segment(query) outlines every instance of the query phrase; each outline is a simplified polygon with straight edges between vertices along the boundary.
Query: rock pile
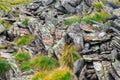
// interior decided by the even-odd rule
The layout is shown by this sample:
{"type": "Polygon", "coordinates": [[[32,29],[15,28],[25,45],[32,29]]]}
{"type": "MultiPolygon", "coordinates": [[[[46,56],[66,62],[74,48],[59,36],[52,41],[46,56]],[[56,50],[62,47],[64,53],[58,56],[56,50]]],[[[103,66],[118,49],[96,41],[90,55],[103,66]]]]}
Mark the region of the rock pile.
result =
{"type": "MultiPolygon", "coordinates": [[[[34,0],[34,1],[26,6],[19,6],[13,9],[9,14],[5,15],[0,14],[2,20],[0,26],[0,57],[6,58],[11,63],[12,60],[13,64],[14,64],[13,68],[15,73],[16,73],[17,77],[10,76],[8,77],[14,77],[10,79],[13,80],[28,80],[31,75],[33,71],[32,70],[30,76],[28,74],[28,79],[23,76],[22,78],[23,71],[22,73],[17,66],[13,55],[12,57],[12,53],[19,51],[28,51],[30,52],[32,57],[37,56],[43,54],[58,59],[63,55],[62,53],[63,47],[65,44],[70,45],[74,44],[77,48],[78,50],[78,54],[82,56],[82,58],[78,60],[74,63],[74,72],[76,76],[76,80],[78,79],[83,80],[120,80],[120,26],[120,13],[119,15],[120,8],[113,3],[111,2],[103,6],[103,9],[109,13],[111,17],[107,19],[103,22],[92,21],[90,22],[92,23],[88,24],[84,21],[79,22],[81,23],[75,23],[69,26],[65,25],[64,22],[66,18],[67,17],[75,15],[83,16],[86,14],[88,15],[94,12],[99,10],[94,8],[93,3],[98,2],[101,0],[34,0]],[[25,39],[22,37],[26,35],[27,35],[25,39]]],[[[0,79],[2,78],[0,75],[0,79]]]]}

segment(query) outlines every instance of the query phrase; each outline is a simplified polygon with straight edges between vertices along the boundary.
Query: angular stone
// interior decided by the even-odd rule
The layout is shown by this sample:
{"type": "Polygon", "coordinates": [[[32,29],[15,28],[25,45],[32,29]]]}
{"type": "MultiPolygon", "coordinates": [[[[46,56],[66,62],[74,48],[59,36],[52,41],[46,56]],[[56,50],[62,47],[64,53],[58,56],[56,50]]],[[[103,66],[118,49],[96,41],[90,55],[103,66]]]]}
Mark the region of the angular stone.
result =
{"type": "Polygon", "coordinates": [[[117,58],[113,64],[112,62],[112,64],[114,68],[117,73],[117,75],[119,75],[120,77],[120,61],[118,61],[117,58]]]}
{"type": "Polygon", "coordinates": [[[40,5],[35,3],[32,3],[28,5],[27,8],[33,10],[37,10],[38,9],[40,5]]]}
{"type": "Polygon", "coordinates": [[[70,4],[66,3],[66,5],[65,3],[63,7],[67,10],[68,13],[72,13],[72,14],[76,13],[76,8],[72,7],[70,4]]]}

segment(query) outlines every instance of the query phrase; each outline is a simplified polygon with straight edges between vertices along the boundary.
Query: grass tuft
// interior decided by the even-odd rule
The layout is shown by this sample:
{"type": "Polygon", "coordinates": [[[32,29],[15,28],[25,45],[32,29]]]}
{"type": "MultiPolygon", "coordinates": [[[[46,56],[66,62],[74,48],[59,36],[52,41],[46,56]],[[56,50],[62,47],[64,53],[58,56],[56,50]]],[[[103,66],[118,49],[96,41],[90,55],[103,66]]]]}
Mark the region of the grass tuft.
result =
{"type": "Polygon", "coordinates": [[[33,58],[32,61],[32,68],[40,71],[47,70],[51,70],[60,66],[58,61],[52,58],[45,56],[38,56],[40,57],[33,58]]]}
{"type": "Polygon", "coordinates": [[[7,77],[6,76],[6,72],[10,70],[10,68],[9,63],[5,60],[1,58],[0,59],[0,76],[3,78],[7,77]]]}
{"type": "Polygon", "coordinates": [[[32,35],[27,35],[29,34],[26,35],[17,37],[15,41],[15,42],[17,46],[21,46],[26,45],[31,43],[35,37],[32,35]]]}
{"type": "Polygon", "coordinates": [[[44,80],[44,79],[48,74],[48,72],[46,71],[42,72],[38,72],[33,75],[31,80],[44,80]]]}
{"type": "Polygon", "coordinates": [[[73,65],[76,60],[80,58],[81,57],[77,54],[77,50],[75,46],[74,45],[70,46],[69,45],[65,45],[63,49],[63,54],[60,59],[60,61],[61,65],[62,65],[69,68],[69,69],[73,70],[73,65]]]}
{"type": "Polygon", "coordinates": [[[103,4],[100,0],[100,2],[94,2],[93,5],[96,9],[103,9],[103,4]]]}
{"type": "Polygon", "coordinates": [[[43,79],[44,80],[73,80],[72,77],[73,77],[71,73],[68,68],[60,68],[53,70],[50,74],[43,79]]]}
{"type": "Polygon", "coordinates": [[[75,16],[69,17],[67,20],[66,18],[64,22],[66,26],[67,24],[69,26],[73,24],[74,23],[75,23],[79,22],[77,23],[81,22],[82,18],[79,16],[73,15],[75,16]]]}
{"type": "Polygon", "coordinates": [[[22,21],[22,24],[27,25],[28,25],[29,20],[30,19],[26,18],[22,21]]]}
{"type": "Polygon", "coordinates": [[[19,68],[23,71],[27,71],[31,69],[31,65],[30,60],[31,57],[30,57],[29,53],[25,52],[18,52],[15,58],[15,59],[18,64],[19,68]]]}

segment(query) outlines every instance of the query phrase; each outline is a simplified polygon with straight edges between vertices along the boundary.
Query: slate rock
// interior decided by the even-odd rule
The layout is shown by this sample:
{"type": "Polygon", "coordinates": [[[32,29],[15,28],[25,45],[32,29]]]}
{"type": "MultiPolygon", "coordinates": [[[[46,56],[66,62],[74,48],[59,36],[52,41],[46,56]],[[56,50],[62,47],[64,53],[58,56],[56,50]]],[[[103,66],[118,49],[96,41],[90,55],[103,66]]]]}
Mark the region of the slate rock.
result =
{"type": "Polygon", "coordinates": [[[69,13],[75,14],[76,12],[76,8],[71,6],[70,4],[66,3],[62,6],[66,9],[66,11],[69,13]]]}
{"type": "Polygon", "coordinates": [[[85,63],[84,59],[79,59],[75,61],[74,66],[74,72],[77,78],[79,77],[82,70],[85,64],[85,63]]]}

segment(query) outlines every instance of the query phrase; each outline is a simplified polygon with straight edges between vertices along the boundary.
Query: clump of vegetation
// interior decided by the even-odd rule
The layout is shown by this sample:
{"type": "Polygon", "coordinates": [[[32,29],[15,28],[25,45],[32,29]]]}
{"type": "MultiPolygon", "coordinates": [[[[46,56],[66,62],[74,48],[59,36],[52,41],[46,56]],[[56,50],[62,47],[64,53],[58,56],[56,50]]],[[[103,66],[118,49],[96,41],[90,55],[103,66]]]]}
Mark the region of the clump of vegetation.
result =
{"type": "Polygon", "coordinates": [[[44,80],[44,79],[48,74],[48,72],[46,71],[42,72],[38,72],[34,74],[31,80],[44,80]]]}
{"type": "Polygon", "coordinates": [[[23,62],[23,63],[19,65],[19,68],[23,71],[29,71],[31,69],[31,65],[30,61],[26,62],[23,62]]]}
{"type": "Polygon", "coordinates": [[[74,23],[75,23],[79,22],[77,23],[81,22],[82,18],[79,16],[75,15],[73,16],[66,19],[65,19],[64,23],[66,23],[64,24],[69,26],[72,25],[74,23]]]}
{"type": "Polygon", "coordinates": [[[22,24],[27,25],[28,25],[29,20],[30,19],[26,18],[22,21],[22,24]]]}
{"type": "Polygon", "coordinates": [[[15,26],[13,24],[8,21],[4,20],[5,19],[0,19],[0,25],[2,25],[5,29],[9,30],[13,28],[15,26]]]}
{"type": "Polygon", "coordinates": [[[29,53],[23,52],[18,52],[15,59],[16,59],[16,61],[20,63],[23,62],[27,61],[31,58],[30,57],[29,53]]]}
{"type": "Polygon", "coordinates": [[[12,9],[14,7],[21,4],[27,4],[31,2],[33,0],[0,0],[0,10],[4,11],[6,13],[10,12],[12,9]]]}
{"type": "Polygon", "coordinates": [[[72,70],[73,70],[73,65],[76,60],[80,58],[81,57],[77,54],[77,50],[75,46],[74,45],[70,46],[69,45],[65,45],[63,49],[63,55],[61,57],[60,61],[61,65],[67,67],[72,70]]]}
{"type": "MultiPolygon", "coordinates": [[[[105,11],[101,9],[100,12],[94,11],[96,12],[92,12],[92,13],[88,15],[84,15],[83,17],[77,16],[73,16],[69,18],[65,19],[64,24],[65,22],[65,25],[69,26],[73,24],[74,23],[78,23],[76,22],[80,23],[82,21],[87,23],[91,23],[91,21],[94,21],[103,22],[108,18],[110,18],[110,15],[105,11]]],[[[99,6],[98,3],[97,3],[93,5],[96,6],[98,8],[102,8],[102,3],[99,3],[99,6]]]]}
{"type": "Polygon", "coordinates": [[[50,70],[56,68],[60,66],[58,61],[52,58],[45,56],[42,55],[42,56],[37,57],[33,59],[32,60],[32,65],[33,69],[44,71],[42,70],[50,70]]]}
{"type": "Polygon", "coordinates": [[[96,9],[103,9],[103,4],[100,0],[100,2],[94,2],[93,5],[96,9]]]}
{"type": "Polygon", "coordinates": [[[89,15],[88,15],[82,18],[84,19],[81,21],[86,21],[84,22],[89,23],[93,20],[94,21],[102,22],[106,20],[106,19],[110,17],[110,16],[106,11],[102,10],[99,12],[94,12],[89,15]]]}
{"type": "Polygon", "coordinates": [[[10,66],[8,62],[5,60],[1,58],[0,59],[0,78],[1,76],[4,80],[6,76],[5,76],[7,71],[11,70],[10,69],[10,66]]]}
{"type": "Polygon", "coordinates": [[[73,80],[72,77],[73,77],[71,73],[68,68],[59,68],[54,70],[50,73],[52,74],[50,74],[43,79],[44,80],[73,80]]]}
{"type": "Polygon", "coordinates": [[[19,67],[22,71],[26,71],[30,70],[31,66],[30,60],[30,56],[29,53],[25,52],[21,52],[19,51],[16,56],[15,59],[17,62],[19,66],[19,67]]]}
{"type": "Polygon", "coordinates": [[[29,34],[26,35],[17,37],[15,41],[15,42],[17,46],[21,46],[29,44],[33,41],[35,37],[32,35],[27,35],[29,34]]]}

